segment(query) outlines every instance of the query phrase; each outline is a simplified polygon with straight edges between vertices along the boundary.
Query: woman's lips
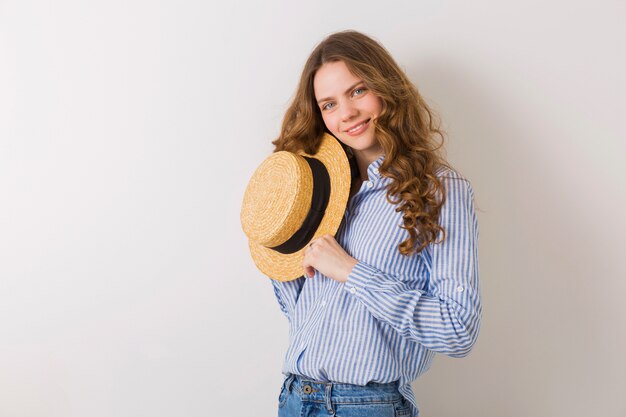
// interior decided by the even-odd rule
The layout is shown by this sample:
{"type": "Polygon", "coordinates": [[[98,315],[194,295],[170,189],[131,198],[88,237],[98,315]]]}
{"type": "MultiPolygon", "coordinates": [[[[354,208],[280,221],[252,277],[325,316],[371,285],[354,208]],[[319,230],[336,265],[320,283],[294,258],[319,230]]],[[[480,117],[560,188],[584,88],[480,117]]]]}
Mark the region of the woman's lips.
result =
{"type": "Polygon", "coordinates": [[[368,127],[369,125],[370,119],[368,119],[346,130],[345,133],[351,136],[355,136],[359,135],[365,131],[368,127]]]}

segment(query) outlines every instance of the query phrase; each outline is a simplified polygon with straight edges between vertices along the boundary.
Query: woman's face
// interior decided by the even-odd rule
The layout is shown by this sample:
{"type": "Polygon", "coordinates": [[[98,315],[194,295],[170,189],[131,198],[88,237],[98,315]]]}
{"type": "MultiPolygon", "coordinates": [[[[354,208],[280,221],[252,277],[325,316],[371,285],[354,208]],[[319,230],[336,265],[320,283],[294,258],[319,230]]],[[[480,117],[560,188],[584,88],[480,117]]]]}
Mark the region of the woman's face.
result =
{"type": "Polygon", "coordinates": [[[325,124],[328,130],[343,143],[372,161],[383,152],[375,136],[375,130],[372,122],[380,114],[382,107],[382,100],[368,89],[363,81],[351,73],[343,61],[324,63],[316,73],[314,79],[314,87],[315,99],[320,109],[325,124]]]}

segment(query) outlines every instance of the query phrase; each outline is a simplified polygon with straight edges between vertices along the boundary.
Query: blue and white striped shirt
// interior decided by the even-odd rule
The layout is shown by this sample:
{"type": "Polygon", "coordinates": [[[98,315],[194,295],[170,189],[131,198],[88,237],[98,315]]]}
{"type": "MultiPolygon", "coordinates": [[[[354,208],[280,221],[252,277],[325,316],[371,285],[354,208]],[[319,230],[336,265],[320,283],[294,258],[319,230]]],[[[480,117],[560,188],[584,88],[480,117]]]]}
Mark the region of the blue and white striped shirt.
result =
{"type": "Polygon", "coordinates": [[[430,367],[436,352],[459,358],[467,355],[477,338],[481,316],[477,244],[478,226],[473,203],[473,192],[470,183],[453,170],[444,168],[438,173],[446,190],[446,199],[440,215],[440,224],[445,228],[446,236],[444,243],[428,245],[420,254],[408,256],[399,254],[398,245],[408,237],[408,233],[399,227],[402,223],[402,213],[386,200],[386,186],[391,180],[380,175],[378,169],[384,160],[384,154],[368,166],[368,179],[350,200],[342,222],[336,235],[337,242],[358,262],[350,274],[346,283],[339,283],[316,272],[313,278],[301,278],[287,282],[272,281],[280,307],[289,320],[289,344],[282,373],[305,376],[313,380],[364,385],[370,382],[386,383],[400,380],[400,392],[413,406],[413,416],[419,414],[410,383],[430,367]]]}

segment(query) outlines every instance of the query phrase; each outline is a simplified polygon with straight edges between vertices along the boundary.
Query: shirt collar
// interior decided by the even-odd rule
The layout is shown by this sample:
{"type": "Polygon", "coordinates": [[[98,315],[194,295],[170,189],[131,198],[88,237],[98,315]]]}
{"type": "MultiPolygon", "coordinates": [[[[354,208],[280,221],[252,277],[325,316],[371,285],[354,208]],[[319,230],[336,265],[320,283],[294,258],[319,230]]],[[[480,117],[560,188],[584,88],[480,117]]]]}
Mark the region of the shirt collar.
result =
{"type": "Polygon", "coordinates": [[[368,166],[367,170],[368,176],[369,179],[373,181],[378,179],[381,177],[379,172],[379,168],[382,164],[385,158],[385,154],[383,154],[380,156],[368,166]]]}

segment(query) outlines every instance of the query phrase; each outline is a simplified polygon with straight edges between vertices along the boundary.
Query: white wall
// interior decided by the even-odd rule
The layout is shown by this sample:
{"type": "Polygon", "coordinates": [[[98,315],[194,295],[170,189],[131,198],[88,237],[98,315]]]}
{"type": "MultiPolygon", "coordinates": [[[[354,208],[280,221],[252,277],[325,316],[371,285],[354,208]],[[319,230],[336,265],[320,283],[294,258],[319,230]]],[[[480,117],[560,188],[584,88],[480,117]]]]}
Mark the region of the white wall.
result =
{"type": "Polygon", "coordinates": [[[423,416],[626,416],[626,324],[624,243],[626,195],[626,58],[624,49],[626,5],[623,1],[435,1],[369,2],[324,0],[302,3],[274,0],[213,5],[202,1],[4,1],[0,2],[0,416],[274,416],[288,331],[267,279],[254,269],[239,222],[239,208],[248,177],[268,154],[307,54],[327,33],[348,28],[364,31],[384,43],[443,117],[449,135],[447,145],[450,161],[473,182],[480,210],[480,263],[485,310],[481,335],[473,353],[462,361],[439,356],[429,373],[414,384],[423,416]]]}

